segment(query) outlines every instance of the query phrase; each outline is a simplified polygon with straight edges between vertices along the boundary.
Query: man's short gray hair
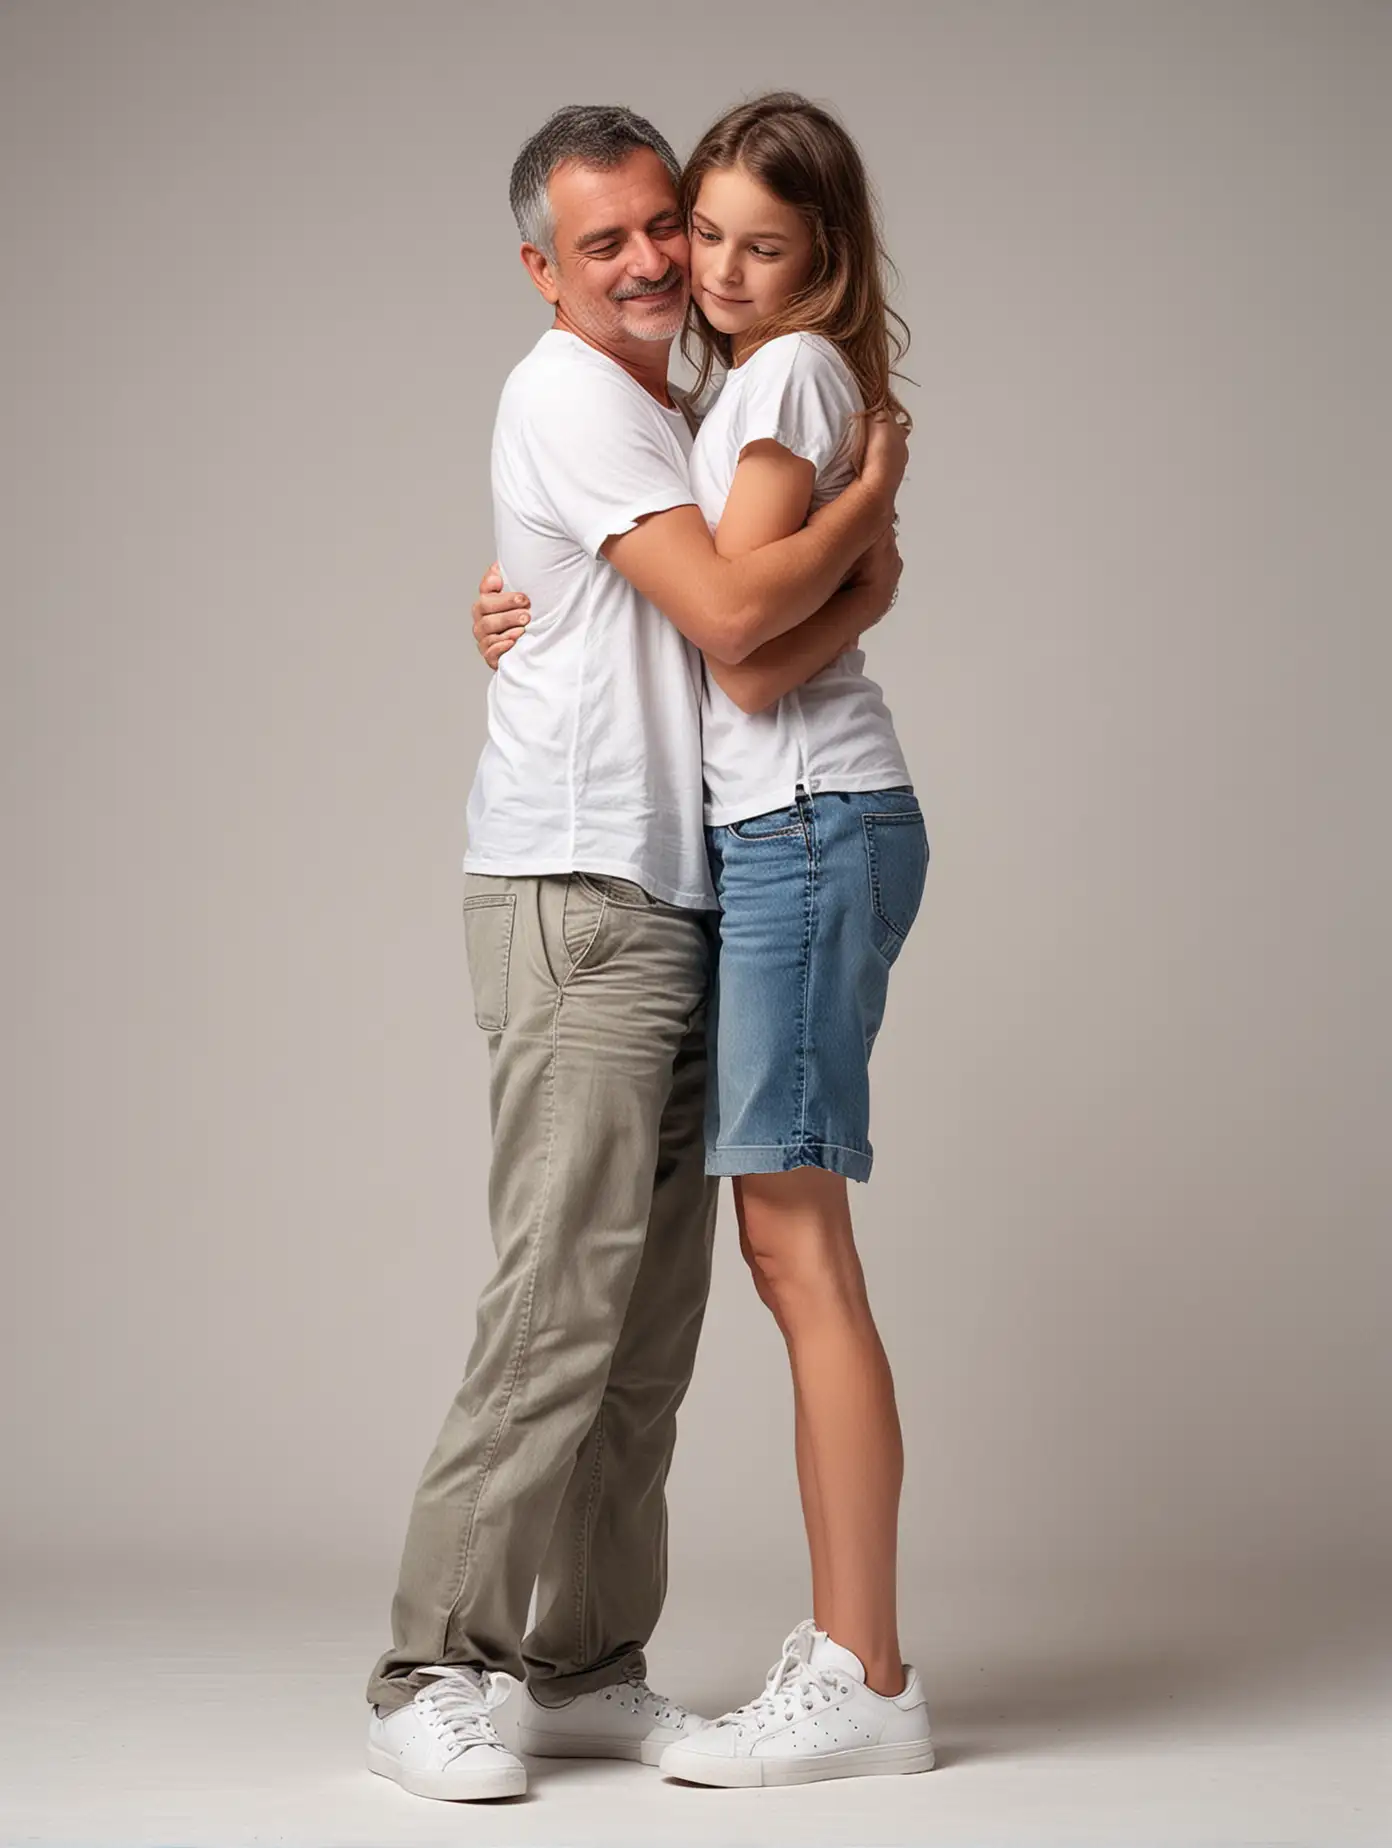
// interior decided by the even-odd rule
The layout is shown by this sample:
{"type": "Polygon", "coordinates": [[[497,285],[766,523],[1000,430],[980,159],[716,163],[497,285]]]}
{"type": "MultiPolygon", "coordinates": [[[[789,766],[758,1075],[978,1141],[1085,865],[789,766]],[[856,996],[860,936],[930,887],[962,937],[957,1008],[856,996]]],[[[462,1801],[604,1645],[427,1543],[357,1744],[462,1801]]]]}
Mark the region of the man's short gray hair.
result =
{"type": "Polygon", "coordinates": [[[676,182],[682,169],[669,143],[649,121],[622,105],[569,105],[556,112],[522,147],[511,170],[510,204],[521,238],[554,258],[554,220],[549,195],[549,181],[558,166],[570,160],[601,171],[616,168],[637,149],[648,148],[658,155],[676,182]]]}

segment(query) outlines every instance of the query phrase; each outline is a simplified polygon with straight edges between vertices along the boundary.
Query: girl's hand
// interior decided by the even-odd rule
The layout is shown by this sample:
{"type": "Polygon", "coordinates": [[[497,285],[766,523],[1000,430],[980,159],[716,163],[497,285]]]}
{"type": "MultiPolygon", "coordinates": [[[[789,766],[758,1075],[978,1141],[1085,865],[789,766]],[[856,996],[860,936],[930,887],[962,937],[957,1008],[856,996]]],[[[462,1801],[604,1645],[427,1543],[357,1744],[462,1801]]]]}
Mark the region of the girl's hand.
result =
{"type": "Polygon", "coordinates": [[[513,647],[522,634],[529,619],[529,599],[522,593],[503,592],[503,576],[496,561],[484,575],[479,584],[479,597],[472,607],[473,634],[479,651],[490,669],[496,670],[501,657],[513,647]]]}

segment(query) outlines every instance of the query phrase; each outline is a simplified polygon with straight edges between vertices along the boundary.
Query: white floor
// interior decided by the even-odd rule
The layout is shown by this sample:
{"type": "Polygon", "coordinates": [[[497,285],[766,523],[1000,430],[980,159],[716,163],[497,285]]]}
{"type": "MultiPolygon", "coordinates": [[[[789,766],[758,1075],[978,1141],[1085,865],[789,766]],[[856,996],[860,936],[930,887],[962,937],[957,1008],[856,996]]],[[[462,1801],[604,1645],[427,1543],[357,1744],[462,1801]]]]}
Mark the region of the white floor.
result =
{"type": "MultiPolygon", "coordinates": [[[[1387,1598],[1347,1585],[1299,1596],[1233,1588],[1103,1595],[1097,1587],[942,1588],[930,1634],[905,1639],[928,1682],[940,1765],[929,1774],[786,1790],[723,1792],[668,1785],[640,1766],[537,1764],[527,1799],[460,1807],[415,1801],[362,1768],[363,1677],[381,1643],[383,1586],[257,1589],[238,1575],[221,1583],[145,1585],[76,1592],[57,1583],[11,1583],[0,1611],[6,1671],[0,1684],[0,1842],[186,1848],[230,1844],[608,1844],[940,1844],[963,1848],[1264,1844],[1381,1848],[1392,1841],[1392,1655],[1387,1598]]],[[[752,1695],[784,1631],[803,1613],[721,1609],[714,1588],[671,1609],[652,1651],[652,1681],[710,1712],[752,1695]]]]}

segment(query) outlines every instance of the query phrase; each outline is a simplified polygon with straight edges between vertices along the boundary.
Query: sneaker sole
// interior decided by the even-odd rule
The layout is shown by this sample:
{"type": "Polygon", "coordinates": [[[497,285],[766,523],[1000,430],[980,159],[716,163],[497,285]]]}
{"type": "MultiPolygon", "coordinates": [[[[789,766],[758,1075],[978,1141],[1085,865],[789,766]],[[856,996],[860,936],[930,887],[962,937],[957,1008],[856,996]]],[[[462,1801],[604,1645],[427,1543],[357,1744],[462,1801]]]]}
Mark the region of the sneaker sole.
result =
{"type": "Polygon", "coordinates": [[[518,1796],[526,1793],[527,1781],[525,1766],[503,1767],[471,1774],[467,1787],[461,1787],[461,1780],[438,1774],[408,1772],[391,1753],[369,1744],[367,1751],[367,1763],[369,1770],[392,1781],[409,1793],[418,1797],[446,1801],[483,1801],[518,1796]]]}
{"type": "Polygon", "coordinates": [[[542,1757],[615,1759],[641,1763],[653,1767],[658,1766],[664,1752],[671,1748],[672,1740],[624,1740],[606,1736],[534,1731],[520,1724],[518,1730],[518,1748],[525,1756],[542,1757]]]}
{"type": "Polygon", "coordinates": [[[915,1741],[784,1759],[717,1758],[693,1748],[669,1747],[661,1763],[663,1775],[692,1783],[725,1788],[789,1786],[839,1778],[919,1773],[931,1769],[936,1761],[931,1743],[915,1741]]]}

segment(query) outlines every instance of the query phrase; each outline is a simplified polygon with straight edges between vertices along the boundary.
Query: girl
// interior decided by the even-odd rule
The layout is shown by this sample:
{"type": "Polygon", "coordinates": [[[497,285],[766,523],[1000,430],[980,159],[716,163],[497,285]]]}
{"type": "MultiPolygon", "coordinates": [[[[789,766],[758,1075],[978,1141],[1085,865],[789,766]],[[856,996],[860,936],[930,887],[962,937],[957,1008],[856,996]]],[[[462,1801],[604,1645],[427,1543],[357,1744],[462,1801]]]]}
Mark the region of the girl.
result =
{"type": "MultiPolygon", "coordinates": [[[[721,913],[708,1118],[708,1172],[732,1176],[743,1254],[788,1346],[794,1385],[798,1476],[811,1556],[814,1618],[793,1632],[761,1698],[664,1755],[664,1773],[722,1785],[929,1767],[932,1755],[919,1680],[901,1664],[894,1597],[902,1447],[891,1373],[872,1317],[852,1231],[847,1183],[870,1175],[868,1057],[883,1015],[889,971],[918,910],[929,855],[924,825],[888,711],[857,649],[824,664],[800,659],[796,632],[733,668],[708,661],[702,732],[710,857],[721,913]]],[[[692,303],[685,351],[697,366],[699,395],[718,364],[727,376],[692,450],[691,485],[723,555],[736,556],[787,535],[852,478],[857,431],[868,411],[905,416],[890,389],[890,364],[903,352],[884,302],[881,259],[867,179],[855,145],[833,117],[799,97],[778,93],[734,109],[704,136],[683,172],[682,200],[691,238],[692,303]]]]}
{"type": "MultiPolygon", "coordinates": [[[[886,706],[852,639],[817,617],[733,667],[707,660],[703,716],[707,836],[720,914],[707,1125],[707,1172],[732,1176],[742,1253],[788,1347],[794,1388],[797,1471],[811,1561],[814,1616],[794,1629],[760,1697],[665,1751],[663,1773],[708,1785],[767,1784],[929,1768],[934,1760],[921,1682],[901,1661],[896,1618],[896,1535],[903,1452],[891,1373],[870,1309],[852,1228],[847,1182],[870,1177],[868,1060],[884,1011],[889,973],[919,908],[929,854],[924,823],[886,706]]],[[[697,399],[719,367],[725,380],[694,441],[690,484],[722,555],[735,557],[788,535],[851,480],[864,419],[879,411],[909,422],[890,388],[891,365],[905,349],[884,299],[883,262],[867,178],[855,144],[828,112],[783,92],[735,108],[703,137],[685,168],[680,196],[691,241],[691,304],[683,347],[698,372],[697,399]]],[[[498,637],[475,625],[495,665],[498,637]]]]}

